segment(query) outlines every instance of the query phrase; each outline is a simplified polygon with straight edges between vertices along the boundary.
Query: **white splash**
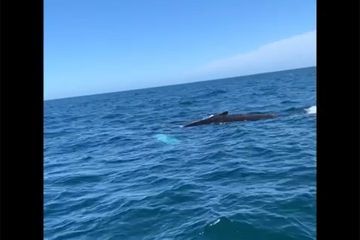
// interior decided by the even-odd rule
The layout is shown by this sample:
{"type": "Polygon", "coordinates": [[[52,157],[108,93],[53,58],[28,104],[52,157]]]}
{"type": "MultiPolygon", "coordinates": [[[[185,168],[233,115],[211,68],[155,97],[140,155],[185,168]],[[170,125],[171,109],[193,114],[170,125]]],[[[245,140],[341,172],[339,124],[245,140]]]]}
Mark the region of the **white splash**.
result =
{"type": "Polygon", "coordinates": [[[306,114],[316,114],[316,110],[317,110],[316,106],[312,106],[309,108],[308,108],[304,110],[308,113],[306,114]]]}
{"type": "Polygon", "coordinates": [[[220,218],[218,219],[214,222],[209,225],[211,226],[215,225],[220,222],[220,218]]]}

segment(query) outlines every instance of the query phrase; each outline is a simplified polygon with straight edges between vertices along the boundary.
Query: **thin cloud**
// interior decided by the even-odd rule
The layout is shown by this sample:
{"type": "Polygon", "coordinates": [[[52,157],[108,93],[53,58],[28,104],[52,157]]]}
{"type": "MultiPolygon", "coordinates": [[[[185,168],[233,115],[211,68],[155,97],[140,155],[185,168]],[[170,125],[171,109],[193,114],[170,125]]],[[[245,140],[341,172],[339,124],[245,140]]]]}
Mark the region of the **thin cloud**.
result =
{"type": "Polygon", "coordinates": [[[305,67],[316,65],[316,31],[311,31],[264,45],[253,51],[246,53],[240,54],[227,58],[211,62],[193,72],[194,76],[199,77],[204,77],[210,79],[234,76],[238,76],[266,72],[305,67]]]}

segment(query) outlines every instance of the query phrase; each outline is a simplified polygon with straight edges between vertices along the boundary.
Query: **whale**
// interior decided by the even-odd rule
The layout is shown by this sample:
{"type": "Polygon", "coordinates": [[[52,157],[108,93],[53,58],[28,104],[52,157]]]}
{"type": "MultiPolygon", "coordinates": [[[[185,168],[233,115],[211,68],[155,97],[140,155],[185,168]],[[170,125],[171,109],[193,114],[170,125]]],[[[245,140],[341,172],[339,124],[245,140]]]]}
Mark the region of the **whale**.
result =
{"type": "Polygon", "coordinates": [[[189,127],[203,125],[215,123],[215,124],[231,122],[244,121],[253,121],[267,119],[275,118],[276,116],[277,115],[268,113],[256,114],[231,114],[230,115],[228,111],[217,114],[214,114],[207,117],[203,119],[194,121],[188,124],[184,125],[184,127],[189,127]]]}

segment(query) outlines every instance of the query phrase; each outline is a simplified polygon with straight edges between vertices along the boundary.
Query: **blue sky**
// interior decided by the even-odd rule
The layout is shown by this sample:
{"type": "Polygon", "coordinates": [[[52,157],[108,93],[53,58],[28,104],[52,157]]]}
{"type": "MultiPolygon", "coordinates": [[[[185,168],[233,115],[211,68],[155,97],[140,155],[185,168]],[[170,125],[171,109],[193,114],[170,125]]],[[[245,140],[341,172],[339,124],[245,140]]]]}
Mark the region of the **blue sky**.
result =
{"type": "Polygon", "coordinates": [[[310,0],[156,0],[45,0],[44,65],[44,99],[52,99],[166,85],[244,75],[310,66],[316,66],[316,0],[310,0]]]}

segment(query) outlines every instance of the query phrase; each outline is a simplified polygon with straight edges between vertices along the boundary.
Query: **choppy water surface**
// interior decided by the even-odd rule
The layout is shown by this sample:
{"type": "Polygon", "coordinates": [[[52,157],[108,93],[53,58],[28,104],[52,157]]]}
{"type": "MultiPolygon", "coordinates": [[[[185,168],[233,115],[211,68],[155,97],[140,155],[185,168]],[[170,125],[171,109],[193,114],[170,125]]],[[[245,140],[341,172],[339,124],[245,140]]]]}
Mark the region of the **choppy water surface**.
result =
{"type": "Polygon", "coordinates": [[[243,240],[266,239],[316,239],[316,106],[316,68],[303,69],[157,88],[57,100],[45,101],[45,239],[239,239],[243,240]],[[280,116],[273,119],[183,128],[182,125],[211,114],[225,111],[230,113],[276,112],[280,116]]]}

